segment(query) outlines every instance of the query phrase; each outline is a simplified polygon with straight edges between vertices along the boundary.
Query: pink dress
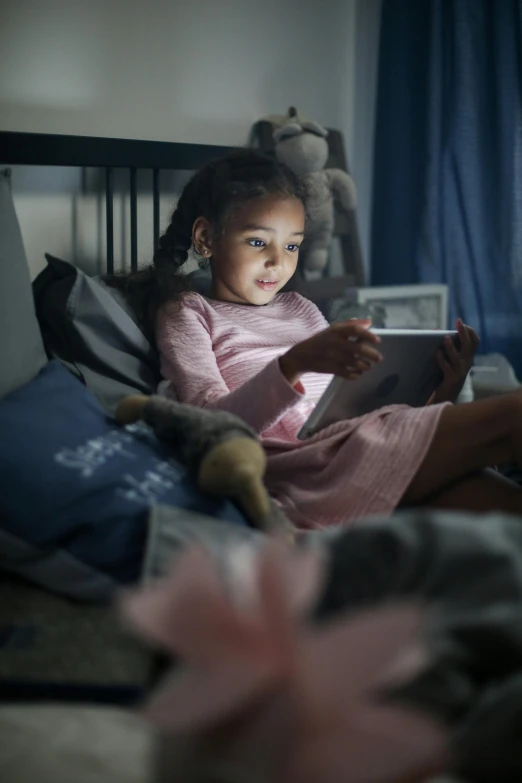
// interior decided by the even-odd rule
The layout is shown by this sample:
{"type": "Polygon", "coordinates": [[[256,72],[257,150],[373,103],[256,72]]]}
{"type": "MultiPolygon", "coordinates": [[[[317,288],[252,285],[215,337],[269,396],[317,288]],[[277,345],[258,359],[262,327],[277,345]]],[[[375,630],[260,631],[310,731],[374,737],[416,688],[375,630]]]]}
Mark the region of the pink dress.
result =
{"type": "Polygon", "coordinates": [[[390,406],[356,419],[338,422],[305,441],[297,440],[297,434],[330,380],[329,376],[314,374],[303,375],[301,390],[290,385],[280,371],[278,357],[295,344],[326,328],[328,324],[314,304],[295,293],[278,294],[267,306],[247,306],[212,300],[191,292],[162,311],[157,321],[157,341],[160,352],[162,375],[171,383],[177,400],[197,406],[225,410],[237,414],[259,433],[268,457],[266,484],[270,492],[296,526],[306,529],[349,523],[366,516],[392,514],[420,465],[431,443],[443,406],[435,405],[418,409],[401,406],[390,406]]]}

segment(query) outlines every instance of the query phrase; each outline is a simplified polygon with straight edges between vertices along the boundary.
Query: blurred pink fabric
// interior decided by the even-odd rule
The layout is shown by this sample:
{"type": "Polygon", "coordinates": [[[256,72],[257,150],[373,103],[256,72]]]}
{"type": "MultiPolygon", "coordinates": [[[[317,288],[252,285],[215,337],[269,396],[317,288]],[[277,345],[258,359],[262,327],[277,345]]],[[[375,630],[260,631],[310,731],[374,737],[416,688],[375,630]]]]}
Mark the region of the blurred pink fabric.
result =
{"type": "Polygon", "coordinates": [[[322,581],[322,558],[317,552],[294,550],[272,540],[258,551],[240,547],[230,553],[226,569],[228,584],[220,577],[209,555],[199,548],[190,548],[176,560],[171,575],[155,584],[128,594],[122,600],[122,611],[128,622],[153,644],[182,658],[147,704],[144,715],[158,727],[172,735],[206,737],[207,741],[215,737],[214,762],[239,771],[251,780],[273,783],[392,783],[441,771],[448,757],[444,731],[422,714],[378,697],[378,690],[408,681],[426,665],[429,656],[420,636],[424,614],[414,606],[389,606],[358,615],[342,616],[315,624],[308,620],[322,581]]]}

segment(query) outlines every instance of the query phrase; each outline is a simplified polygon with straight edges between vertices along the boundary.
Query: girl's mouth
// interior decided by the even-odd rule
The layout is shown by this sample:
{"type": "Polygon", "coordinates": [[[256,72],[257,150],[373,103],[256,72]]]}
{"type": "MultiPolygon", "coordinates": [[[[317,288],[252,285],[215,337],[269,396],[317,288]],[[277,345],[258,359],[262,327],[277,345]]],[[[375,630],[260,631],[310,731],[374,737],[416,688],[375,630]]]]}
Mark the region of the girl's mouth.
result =
{"type": "Polygon", "coordinates": [[[257,286],[266,291],[272,291],[278,286],[278,281],[272,280],[264,280],[256,280],[255,282],[257,286]]]}

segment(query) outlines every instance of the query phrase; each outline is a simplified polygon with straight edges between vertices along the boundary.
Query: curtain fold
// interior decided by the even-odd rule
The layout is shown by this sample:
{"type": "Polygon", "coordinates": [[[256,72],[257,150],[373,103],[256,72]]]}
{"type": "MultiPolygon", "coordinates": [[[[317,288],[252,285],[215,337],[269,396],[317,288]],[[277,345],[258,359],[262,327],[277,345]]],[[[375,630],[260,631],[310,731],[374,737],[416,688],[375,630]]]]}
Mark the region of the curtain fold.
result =
{"type": "Polygon", "coordinates": [[[384,0],[382,17],[376,125],[372,235],[372,284],[377,285],[442,282],[450,286],[450,319],[460,316],[481,334],[481,353],[498,351],[506,355],[522,378],[522,0],[384,0]]]}

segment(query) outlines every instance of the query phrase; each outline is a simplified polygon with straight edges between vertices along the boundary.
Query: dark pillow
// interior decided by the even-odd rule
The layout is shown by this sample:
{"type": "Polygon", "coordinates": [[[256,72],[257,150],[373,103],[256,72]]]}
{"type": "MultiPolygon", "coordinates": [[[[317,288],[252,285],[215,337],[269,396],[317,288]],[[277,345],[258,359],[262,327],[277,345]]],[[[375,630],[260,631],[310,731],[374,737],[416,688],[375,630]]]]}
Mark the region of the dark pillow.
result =
{"type": "Polygon", "coordinates": [[[8,172],[0,170],[0,398],[31,380],[45,364],[47,359],[35,314],[28,267],[19,226],[10,192],[8,172]]]}
{"type": "Polygon", "coordinates": [[[97,398],[107,412],[112,413],[120,400],[126,395],[139,393],[150,394],[155,392],[161,379],[157,354],[137,324],[131,312],[118,291],[107,286],[99,280],[89,277],[71,264],[46,254],[48,265],[33,283],[37,315],[46,349],[50,356],[61,360],[72,372],[76,374],[97,398]]]}
{"type": "Polygon", "coordinates": [[[149,507],[158,503],[182,508],[242,524],[245,520],[234,505],[202,494],[180,466],[171,459],[168,445],[159,442],[144,424],[121,428],[105,414],[89,391],[57,361],[51,361],[33,381],[5,397],[0,403],[0,566],[59,592],[87,599],[104,598],[120,583],[133,582],[139,578],[146,542],[149,507]]]}

